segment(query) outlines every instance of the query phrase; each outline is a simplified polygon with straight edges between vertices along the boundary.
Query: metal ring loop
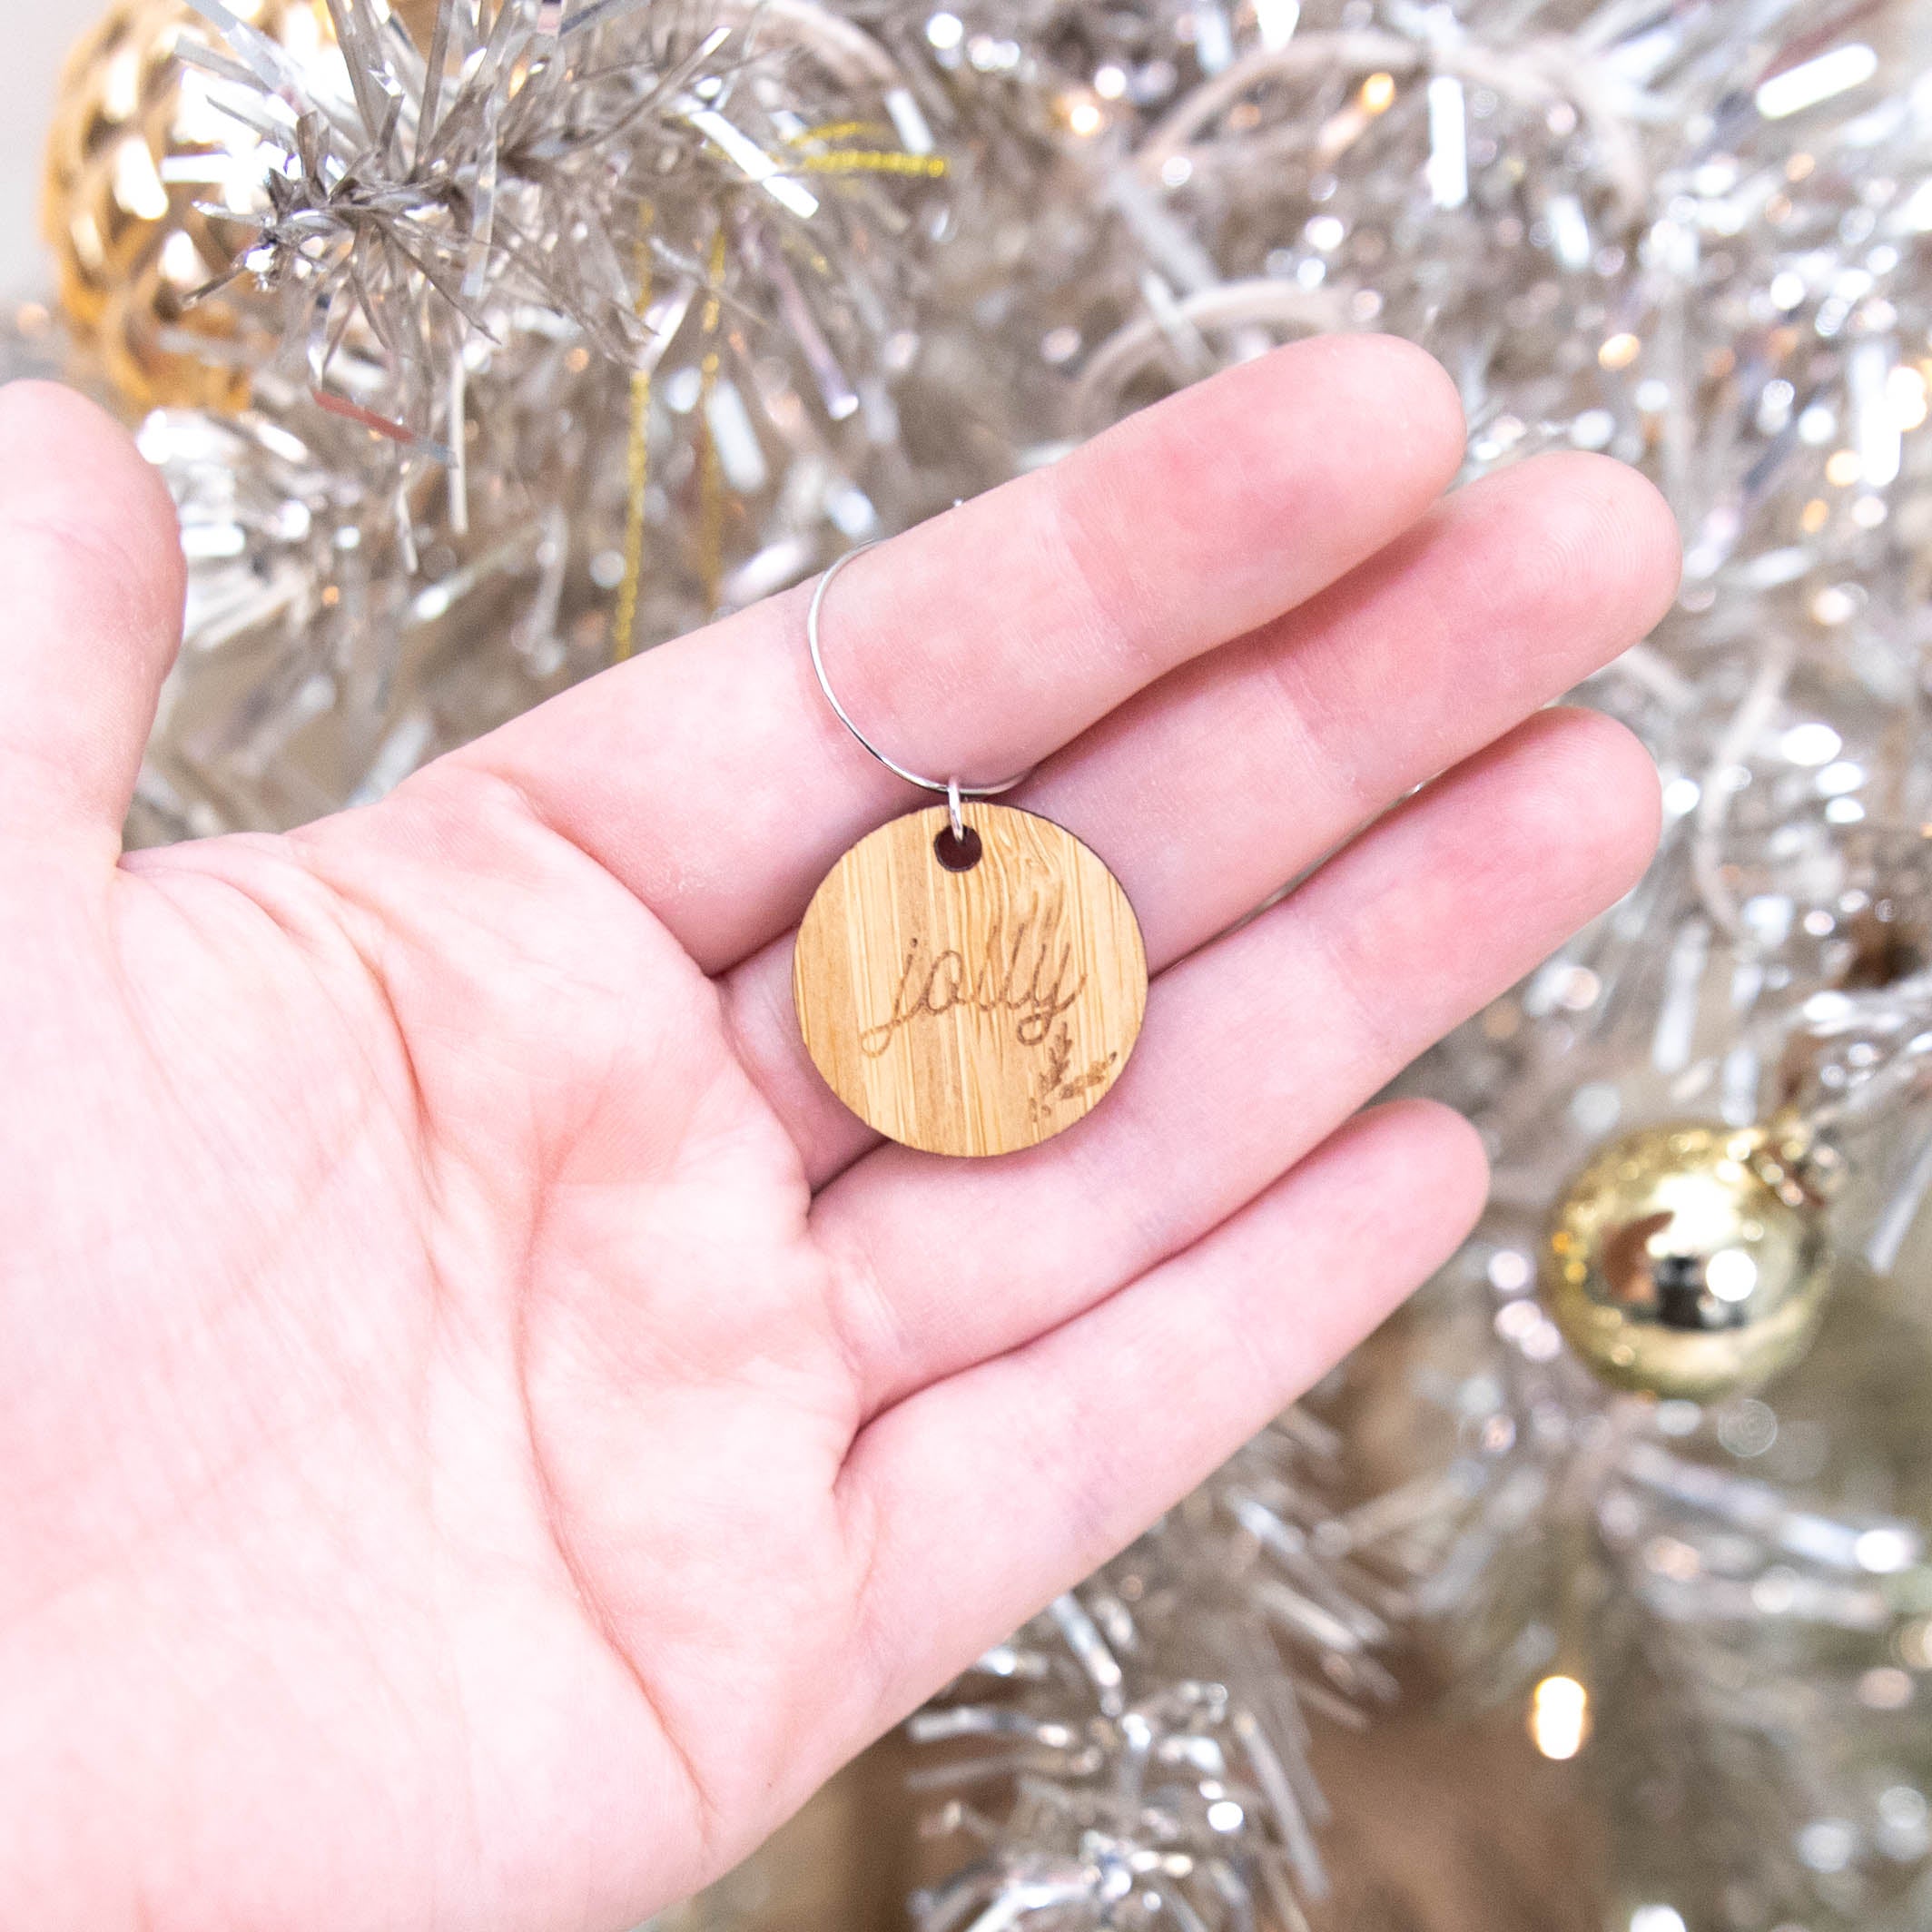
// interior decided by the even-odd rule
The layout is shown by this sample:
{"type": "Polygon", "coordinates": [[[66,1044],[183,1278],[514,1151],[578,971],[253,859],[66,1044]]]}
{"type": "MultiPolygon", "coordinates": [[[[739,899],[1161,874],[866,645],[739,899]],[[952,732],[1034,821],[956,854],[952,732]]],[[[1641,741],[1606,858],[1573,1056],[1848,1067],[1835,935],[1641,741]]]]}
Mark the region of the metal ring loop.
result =
{"type": "Polygon", "coordinates": [[[820,634],[820,621],[823,606],[833,581],[846,566],[884,539],[878,539],[852,549],[835,560],[821,576],[809,606],[806,629],[813,665],[823,693],[835,715],[859,744],[896,776],[920,788],[947,796],[956,833],[963,824],[959,814],[960,800],[995,797],[1016,788],[1032,775],[1033,767],[993,784],[968,785],[956,778],[940,780],[916,774],[886,755],[862,732],[833,691],[824,664],[820,634]]]}

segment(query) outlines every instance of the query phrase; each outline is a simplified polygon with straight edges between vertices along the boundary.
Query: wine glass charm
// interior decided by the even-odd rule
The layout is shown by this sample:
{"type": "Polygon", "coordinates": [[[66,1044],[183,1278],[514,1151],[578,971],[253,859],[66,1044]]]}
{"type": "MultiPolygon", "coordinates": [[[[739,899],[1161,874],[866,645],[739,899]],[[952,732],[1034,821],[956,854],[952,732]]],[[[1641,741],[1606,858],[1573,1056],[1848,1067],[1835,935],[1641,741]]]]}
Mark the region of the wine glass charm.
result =
{"type": "Polygon", "coordinates": [[[1100,1102],[1123,1071],[1141,1026],[1148,980],[1138,921],[1119,883],[1089,848],[1050,820],[991,801],[1022,784],[1030,773],[981,786],[925,777],[892,761],[869,741],[839,701],[825,668],[819,620],[830,586],[855,549],[822,577],[806,623],[813,666],[829,705],[860,744],[901,778],[947,801],[891,821],[848,850],[818,889],[803,920],[794,953],[794,996],[806,1050],[840,1100],[879,1132],[909,1147],[952,1156],[994,1156],[1033,1146],[1070,1127],[1100,1102]]]}

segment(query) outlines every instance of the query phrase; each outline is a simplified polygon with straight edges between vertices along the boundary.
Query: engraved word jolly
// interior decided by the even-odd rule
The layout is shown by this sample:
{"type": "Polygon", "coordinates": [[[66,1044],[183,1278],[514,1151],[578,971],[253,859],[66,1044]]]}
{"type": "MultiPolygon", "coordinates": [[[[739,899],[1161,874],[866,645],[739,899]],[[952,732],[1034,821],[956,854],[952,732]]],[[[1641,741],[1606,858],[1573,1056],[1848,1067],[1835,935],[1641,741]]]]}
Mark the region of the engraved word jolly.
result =
{"type": "Polygon", "coordinates": [[[973,852],[970,863],[940,862],[951,818],[943,806],[907,815],[883,826],[846,853],[815,894],[801,927],[794,963],[794,995],[807,1051],[840,1099],[885,1136],[917,1148],[951,1155],[994,1155],[1034,1145],[1079,1120],[1113,1086],[1132,1050],[1143,1014],[1148,977],[1141,932],[1122,889],[1097,856],[1060,826],[1010,806],[973,803],[963,813],[973,852]]]}

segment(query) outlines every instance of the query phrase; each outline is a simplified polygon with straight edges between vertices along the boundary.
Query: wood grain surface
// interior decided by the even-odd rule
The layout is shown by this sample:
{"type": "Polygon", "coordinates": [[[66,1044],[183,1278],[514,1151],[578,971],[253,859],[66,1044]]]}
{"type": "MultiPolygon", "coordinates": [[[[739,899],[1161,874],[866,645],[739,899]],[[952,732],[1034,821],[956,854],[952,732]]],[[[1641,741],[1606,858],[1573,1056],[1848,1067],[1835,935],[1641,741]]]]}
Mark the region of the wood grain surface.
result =
{"type": "Polygon", "coordinates": [[[1059,825],[1013,808],[980,802],[964,806],[964,823],[981,840],[979,862],[958,872],[941,863],[934,843],[950,823],[943,806],[893,820],[848,851],[818,890],[801,926],[794,960],[794,991],[803,1038],[812,1059],[842,1101],[882,1134],[911,1147],[950,1155],[991,1156],[1031,1146],[1075,1124],[1107,1094],[1126,1065],[1144,1016],[1148,976],[1140,929],[1121,887],[1096,855],[1059,825]]]}

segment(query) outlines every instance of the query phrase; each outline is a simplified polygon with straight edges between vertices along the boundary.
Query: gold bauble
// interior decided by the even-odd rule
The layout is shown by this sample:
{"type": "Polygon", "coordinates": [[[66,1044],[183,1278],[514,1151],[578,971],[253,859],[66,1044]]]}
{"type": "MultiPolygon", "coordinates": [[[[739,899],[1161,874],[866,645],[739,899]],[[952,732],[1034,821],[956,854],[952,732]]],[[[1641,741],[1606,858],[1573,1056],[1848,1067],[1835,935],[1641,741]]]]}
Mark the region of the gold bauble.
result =
{"type": "MultiPolygon", "coordinates": [[[[55,257],[62,308],[76,333],[97,347],[109,380],[133,408],[171,405],[235,410],[249,399],[248,353],[240,342],[253,291],[244,283],[189,309],[183,300],[231,269],[253,235],[242,215],[257,203],[266,167],[247,129],[209,105],[202,79],[176,58],[183,35],[219,46],[219,35],[184,0],[118,0],[71,53],[61,83],[46,160],[42,220],[55,257]],[[234,211],[234,218],[202,212],[210,205],[234,211]]],[[[335,45],[326,0],[232,0],[233,11],[302,61],[335,45]]],[[[410,0],[398,10],[425,46],[434,0],[410,0]]],[[[263,316],[263,346],[272,346],[275,320],[263,316]]]]}
{"type": "Polygon", "coordinates": [[[1675,1123],[1640,1129],[1604,1145],[1569,1183],[1552,1213],[1542,1257],[1542,1286],[1550,1313],[1572,1346],[1602,1378],[1617,1387],[1703,1402],[1755,1385],[1801,1357],[1814,1332],[1828,1281],[1820,1202],[1808,1186],[1800,1161],[1768,1129],[1675,1123]]]}

